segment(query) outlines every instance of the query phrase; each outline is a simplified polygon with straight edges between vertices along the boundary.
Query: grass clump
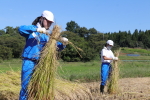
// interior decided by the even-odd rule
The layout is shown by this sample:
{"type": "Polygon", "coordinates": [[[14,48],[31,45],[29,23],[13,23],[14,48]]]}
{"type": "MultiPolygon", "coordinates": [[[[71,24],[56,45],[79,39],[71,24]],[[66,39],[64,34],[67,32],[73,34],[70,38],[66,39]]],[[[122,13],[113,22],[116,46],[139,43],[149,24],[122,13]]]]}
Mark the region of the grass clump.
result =
{"type": "Polygon", "coordinates": [[[0,100],[14,100],[15,97],[17,99],[19,95],[20,85],[20,72],[8,71],[4,73],[1,73],[0,76],[0,100]]]}
{"type": "MultiPolygon", "coordinates": [[[[92,100],[92,96],[89,90],[79,83],[75,82],[71,82],[64,79],[59,78],[55,78],[54,81],[54,100],[92,100]]],[[[9,72],[1,73],[0,76],[0,100],[18,100],[20,88],[20,72],[8,71],[9,72]]],[[[44,98],[40,99],[43,100],[43,99],[44,98]]],[[[30,97],[29,99],[31,99],[30,97]]]]}
{"type": "MultiPolygon", "coordinates": [[[[112,76],[110,77],[110,81],[108,87],[108,92],[111,94],[118,93],[119,91],[119,83],[118,85],[119,77],[119,71],[120,71],[118,66],[118,62],[120,61],[113,61],[112,70],[112,76]]],[[[120,49],[115,51],[115,56],[118,57],[119,57],[120,49]]]]}
{"type": "Polygon", "coordinates": [[[55,100],[65,100],[63,99],[68,100],[92,100],[92,95],[90,91],[90,90],[85,87],[84,87],[78,83],[77,82],[73,82],[62,79],[55,79],[55,100]]]}

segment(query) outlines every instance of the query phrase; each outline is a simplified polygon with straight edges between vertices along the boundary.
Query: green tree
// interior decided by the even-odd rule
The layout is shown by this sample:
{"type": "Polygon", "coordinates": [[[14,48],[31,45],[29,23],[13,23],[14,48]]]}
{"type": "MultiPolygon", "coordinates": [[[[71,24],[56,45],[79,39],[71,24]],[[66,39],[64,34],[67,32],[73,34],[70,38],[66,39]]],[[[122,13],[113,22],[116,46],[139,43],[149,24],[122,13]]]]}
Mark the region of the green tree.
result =
{"type": "Polygon", "coordinates": [[[94,28],[90,28],[89,30],[89,34],[97,34],[98,33],[96,29],[94,28]]]}
{"type": "Polygon", "coordinates": [[[14,33],[14,31],[13,27],[8,26],[4,29],[6,30],[6,34],[10,34],[14,33]]]}
{"type": "Polygon", "coordinates": [[[77,48],[70,44],[71,45],[67,45],[67,46],[61,53],[61,58],[65,61],[72,61],[70,62],[77,61],[82,61],[86,62],[84,61],[89,61],[93,59],[94,59],[95,55],[95,51],[94,48],[92,48],[90,47],[88,42],[83,38],[85,37],[80,37],[79,35],[72,33],[74,32],[65,31],[61,34],[65,34],[69,40],[70,41],[76,46],[77,46],[77,48]],[[79,48],[81,49],[78,49],[79,48]],[[81,50],[83,51],[80,51],[81,50]]]}
{"type": "Polygon", "coordinates": [[[137,41],[138,40],[138,36],[139,34],[137,29],[136,28],[132,36],[132,40],[137,41]]]}
{"type": "Polygon", "coordinates": [[[78,33],[78,31],[80,28],[80,26],[74,21],[69,21],[71,22],[67,22],[67,24],[65,25],[67,25],[65,29],[68,31],[75,32],[73,33],[78,33]]]}
{"type": "Polygon", "coordinates": [[[85,27],[81,27],[79,30],[79,36],[81,37],[88,38],[89,34],[89,30],[85,27]]]}
{"type": "Polygon", "coordinates": [[[77,61],[81,61],[80,52],[76,47],[77,45],[77,47],[82,49],[82,47],[83,47],[85,42],[84,38],[80,37],[78,37],[80,36],[72,32],[68,31],[65,31],[63,32],[62,33],[63,36],[65,34],[71,43],[73,43],[73,45],[70,44],[68,45],[67,46],[61,53],[61,57],[64,61],[68,61],[72,62],[77,61]],[[76,51],[77,49],[78,51],[79,52],[76,51]],[[75,44],[75,48],[74,46],[75,44]]]}
{"type": "Polygon", "coordinates": [[[6,33],[1,35],[0,38],[0,45],[4,47],[6,47],[6,49],[9,48],[8,52],[7,50],[6,52],[10,53],[10,49],[11,50],[11,54],[12,53],[10,57],[17,58],[19,58],[20,57],[25,43],[25,39],[21,36],[20,35],[18,32],[18,27],[15,28],[9,27],[4,28],[6,29],[6,33]]]}
{"type": "Polygon", "coordinates": [[[103,41],[103,34],[101,33],[97,33],[99,34],[94,34],[90,35],[88,41],[89,47],[93,48],[95,52],[96,53],[100,51],[98,50],[101,50],[105,43],[105,41],[103,41]]]}
{"type": "Polygon", "coordinates": [[[3,29],[1,30],[0,31],[0,36],[4,34],[5,34],[5,30],[3,29]]]}
{"type": "Polygon", "coordinates": [[[5,60],[11,59],[12,57],[12,52],[11,48],[3,46],[4,45],[0,45],[0,59],[5,60]]]}

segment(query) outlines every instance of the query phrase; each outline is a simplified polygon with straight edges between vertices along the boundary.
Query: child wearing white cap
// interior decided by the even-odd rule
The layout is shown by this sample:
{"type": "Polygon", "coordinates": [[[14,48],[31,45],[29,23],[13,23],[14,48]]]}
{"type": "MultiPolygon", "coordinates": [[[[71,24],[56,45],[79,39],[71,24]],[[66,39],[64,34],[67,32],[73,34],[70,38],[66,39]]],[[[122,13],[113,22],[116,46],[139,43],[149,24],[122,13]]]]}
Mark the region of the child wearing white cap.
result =
{"type": "MultiPolygon", "coordinates": [[[[46,10],[44,11],[43,11],[41,16],[36,18],[33,22],[32,25],[24,25],[20,26],[18,30],[21,36],[24,36],[26,38],[26,42],[22,55],[22,64],[21,81],[21,87],[19,100],[27,100],[28,98],[28,96],[27,87],[33,72],[34,68],[34,67],[37,63],[40,57],[40,53],[44,47],[47,42],[48,42],[50,38],[48,34],[46,34],[47,31],[54,21],[54,16],[52,12],[46,10]]],[[[60,51],[64,49],[66,47],[68,39],[67,38],[63,38],[62,41],[63,43],[63,39],[66,44],[60,43],[62,42],[57,42],[57,47],[60,49],[57,51],[60,51]]]]}
{"type": "Polygon", "coordinates": [[[111,48],[114,46],[114,42],[112,40],[108,40],[105,45],[104,47],[101,51],[101,63],[102,61],[101,68],[101,79],[100,88],[100,92],[103,93],[104,91],[104,87],[106,84],[109,74],[111,71],[111,62],[114,60],[118,60],[118,57],[115,57],[112,51],[111,52],[111,48]]]}

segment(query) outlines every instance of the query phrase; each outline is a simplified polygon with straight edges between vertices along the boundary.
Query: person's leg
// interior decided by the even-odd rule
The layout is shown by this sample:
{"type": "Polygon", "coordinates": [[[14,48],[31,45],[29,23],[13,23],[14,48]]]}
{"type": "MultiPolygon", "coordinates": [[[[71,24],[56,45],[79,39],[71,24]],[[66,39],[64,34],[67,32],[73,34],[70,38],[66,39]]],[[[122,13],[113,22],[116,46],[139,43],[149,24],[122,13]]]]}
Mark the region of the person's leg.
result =
{"type": "Polygon", "coordinates": [[[106,84],[108,78],[109,70],[109,64],[107,63],[102,63],[101,68],[101,78],[100,91],[101,92],[103,93],[104,91],[104,87],[106,84]]]}
{"type": "Polygon", "coordinates": [[[103,93],[104,93],[104,85],[100,85],[100,92],[103,93]]]}
{"type": "Polygon", "coordinates": [[[29,81],[31,77],[31,75],[33,71],[34,65],[35,67],[35,62],[34,62],[30,60],[23,60],[22,66],[21,79],[21,87],[19,100],[27,100],[27,88],[29,81]]]}

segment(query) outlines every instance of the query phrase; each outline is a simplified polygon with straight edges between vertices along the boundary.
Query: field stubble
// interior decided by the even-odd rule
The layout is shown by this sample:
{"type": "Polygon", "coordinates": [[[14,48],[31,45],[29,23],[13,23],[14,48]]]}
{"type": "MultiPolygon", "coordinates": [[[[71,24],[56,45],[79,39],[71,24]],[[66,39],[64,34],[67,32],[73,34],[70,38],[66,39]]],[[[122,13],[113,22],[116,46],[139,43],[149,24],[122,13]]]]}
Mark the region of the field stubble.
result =
{"type": "Polygon", "coordinates": [[[104,95],[101,95],[99,91],[99,82],[84,83],[87,87],[88,88],[90,89],[93,96],[93,100],[150,100],[150,79],[149,77],[146,77],[142,78],[124,78],[119,80],[119,86],[120,92],[117,94],[108,94],[107,92],[107,88],[106,86],[104,95]]]}
{"type": "MultiPolygon", "coordinates": [[[[119,86],[120,92],[117,94],[108,94],[107,91],[107,86],[106,86],[104,95],[101,95],[99,91],[99,83],[101,82],[93,82],[79,83],[83,86],[84,86],[90,90],[92,95],[92,99],[78,99],[80,98],[72,99],[73,100],[150,100],[150,77],[145,77],[141,78],[127,78],[119,79],[119,86]]],[[[17,80],[12,79],[8,79],[11,78],[8,76],[12,76],[12,74],[14,78],[15,77],[13,73],[7,73],[8,77],[4,77],[7,75],[2,76],[2,74],[1,73],[0,80],[1,85],[0,88],[0,100],[18,100],[19,93],[20,87],[19,74],[14,74],[18,77],[16,77],[17,80]],[[3,86],[2,88],[2,82],[3,84],[4,82],[3,86]]],[[[71,100],[64,96],[63,100],[71,100]]],[[[58,97],[60,96],[58,95],[57,95],[58,97]]]]}

